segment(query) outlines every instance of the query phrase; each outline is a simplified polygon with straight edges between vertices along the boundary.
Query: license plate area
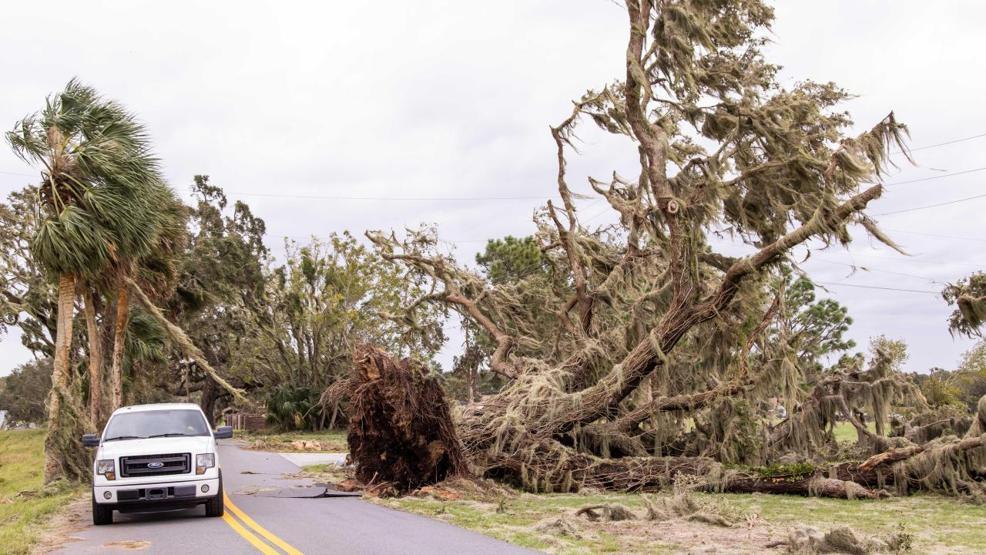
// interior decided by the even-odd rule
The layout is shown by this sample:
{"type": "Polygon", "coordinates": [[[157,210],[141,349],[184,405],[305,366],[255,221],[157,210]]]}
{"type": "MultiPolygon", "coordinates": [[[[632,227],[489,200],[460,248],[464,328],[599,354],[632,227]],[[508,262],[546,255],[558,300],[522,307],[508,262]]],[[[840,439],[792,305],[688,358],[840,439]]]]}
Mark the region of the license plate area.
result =
{"type": "Polygon", "coordinates": [[[196,485],[191,484],[189,485],[132,489],[126,490],[118,490],[117,495],[119,501],[125,503],[125,502],[148,501],[172,500],[193,499],[196,497],[196,485]]]}
{"type": "Polygon", "coordinates": [[[150,500],[162,500],[168,498],[168,493],[166,488],[149,488],[146,491],[145,499],[150,500]]]}

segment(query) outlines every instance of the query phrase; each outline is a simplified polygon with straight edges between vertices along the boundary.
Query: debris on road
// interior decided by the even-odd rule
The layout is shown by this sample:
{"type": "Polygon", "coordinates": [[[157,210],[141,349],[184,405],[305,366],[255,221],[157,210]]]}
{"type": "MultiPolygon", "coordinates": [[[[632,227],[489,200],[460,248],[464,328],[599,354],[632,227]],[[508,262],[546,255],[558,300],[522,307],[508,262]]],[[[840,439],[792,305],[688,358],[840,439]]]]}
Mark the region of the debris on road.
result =
{"type": "Polygon", "coordinates": [[[323,484],[317,484],[313,486],[307,486],[286,488],[269,490],[255,494],[260,497],[285,498],[315,498],[338,497],[360,497],[361,493],[342,491],[323,484]]]}

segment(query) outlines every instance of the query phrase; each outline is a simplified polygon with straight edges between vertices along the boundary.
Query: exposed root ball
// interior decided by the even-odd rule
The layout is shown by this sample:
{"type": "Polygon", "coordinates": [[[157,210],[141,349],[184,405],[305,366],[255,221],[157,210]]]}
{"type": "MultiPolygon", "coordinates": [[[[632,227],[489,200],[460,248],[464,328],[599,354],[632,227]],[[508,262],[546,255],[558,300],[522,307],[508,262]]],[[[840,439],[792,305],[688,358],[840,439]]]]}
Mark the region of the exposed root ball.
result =
{"type": "Polygon", "coordinates": [[[403,493],[468,472],[465,461],[441,387],[417,365],[407,359],[397,362],[381,351],[368,346],[355,349],[348,442],[357,479],[368,484],[389,484],[396,493],[403,493]]]}

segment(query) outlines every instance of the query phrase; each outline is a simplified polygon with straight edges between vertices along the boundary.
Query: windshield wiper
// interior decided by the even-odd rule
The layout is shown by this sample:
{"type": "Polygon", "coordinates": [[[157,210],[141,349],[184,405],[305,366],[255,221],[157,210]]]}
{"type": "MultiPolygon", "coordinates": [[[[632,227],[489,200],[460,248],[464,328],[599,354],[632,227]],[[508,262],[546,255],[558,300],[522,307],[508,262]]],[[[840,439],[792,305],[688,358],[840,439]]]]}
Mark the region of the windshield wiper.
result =
{"type": "Polygon", "coordinates": [[[109,438],[103,441],[127,440],[136,439],[146,439],[145,437],[141,436],[117,436],[115,437],[109,438]]]}
{"type": "Polygon", "coordinates": [[[186,436],[189,434],[181,433],[164,433],[162,434],[158,434],[147,436],[149,438],[175,437],[179,437],[186,436]]]}

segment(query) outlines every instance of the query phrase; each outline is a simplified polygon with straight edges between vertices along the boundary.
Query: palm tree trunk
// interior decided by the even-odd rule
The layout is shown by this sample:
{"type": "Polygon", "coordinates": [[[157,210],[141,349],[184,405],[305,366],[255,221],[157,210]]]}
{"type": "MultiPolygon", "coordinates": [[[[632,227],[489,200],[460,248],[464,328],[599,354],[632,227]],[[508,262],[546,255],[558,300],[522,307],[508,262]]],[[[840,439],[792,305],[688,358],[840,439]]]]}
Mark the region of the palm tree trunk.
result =
{"type": "Polygon", "coordinates": [[[114,332],[113,354],[111,375],[112,385],[112,409],[115,410],[123,404],[122,390],[122,371],[125,342],[125,337],[129,313],[129,287],[125,276],[121,275],[118,287],[114,332]]]}
{"type": "Polygon", "coordinates": [[[44,478],[47,484],[64,475],[65,461],[59,446],[60,440],[62,414],[61,395],[67,391],[72,338],[75,292],[75,277],[70,274],[59,275],[55,352],[52,375],[52,386],[48,400],[48,434],[46,438],[44,478]]]}
{"type": "Polygon", "coordinates": [[[89,351],[89,372],[90,376],[89,403],[90,420],[98,427],[101,422],[103,383],[103,344],[100,330],[96,320],[97,309],[96,304],[96,296],[90,289],[85,296],[85,313],[89,351]]]}

